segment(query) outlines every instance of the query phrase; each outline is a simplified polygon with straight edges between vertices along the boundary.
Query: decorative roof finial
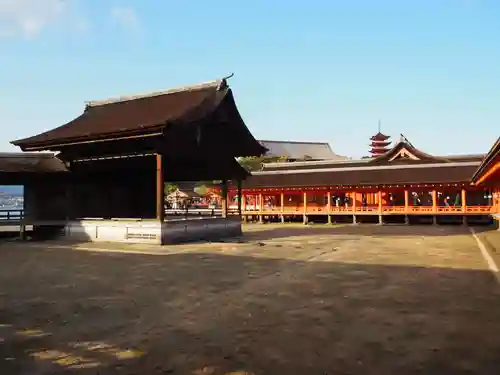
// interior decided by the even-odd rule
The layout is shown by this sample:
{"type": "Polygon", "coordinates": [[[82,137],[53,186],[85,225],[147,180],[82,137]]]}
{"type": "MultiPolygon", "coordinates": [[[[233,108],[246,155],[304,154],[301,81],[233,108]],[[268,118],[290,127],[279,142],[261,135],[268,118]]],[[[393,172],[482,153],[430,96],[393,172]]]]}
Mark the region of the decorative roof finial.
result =
{"type": "Polygon", "coordinates": [[[378,123],[378,131],[380,134],[381,130],[381,121],[379,118],[378,123]]]}

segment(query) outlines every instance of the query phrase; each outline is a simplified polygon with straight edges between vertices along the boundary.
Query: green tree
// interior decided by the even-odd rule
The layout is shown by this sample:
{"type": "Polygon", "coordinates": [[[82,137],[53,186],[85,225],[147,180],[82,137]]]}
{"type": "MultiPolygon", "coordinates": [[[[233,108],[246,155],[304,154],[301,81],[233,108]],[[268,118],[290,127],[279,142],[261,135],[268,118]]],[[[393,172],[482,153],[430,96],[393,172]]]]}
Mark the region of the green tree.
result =
{"type": "Polygon", "coordinates": [[[242,167],[246,169],[248,172],[255,171],[262,169],[262,164],[266,163],[277,162],[282,162],[287,160],[287,156],[277,157],[273,157],[261,156],[259,157],[243,157],[238,159],[238,161],[242,167]]]}
{"type": "Polygon", "coordinates": [[[164,185],[164,189],[165,195],[168,195],[178,190],[178,186],[174,184],[169,183],[165,183],[164,185]]]}

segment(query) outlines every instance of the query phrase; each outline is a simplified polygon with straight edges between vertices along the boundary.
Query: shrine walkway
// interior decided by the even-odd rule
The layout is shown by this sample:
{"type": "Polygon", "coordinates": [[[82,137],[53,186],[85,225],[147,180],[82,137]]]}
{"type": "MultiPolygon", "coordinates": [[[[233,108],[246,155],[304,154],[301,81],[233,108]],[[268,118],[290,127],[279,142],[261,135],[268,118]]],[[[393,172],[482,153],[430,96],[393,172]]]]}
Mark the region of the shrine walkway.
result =
{"type": "MultiPolygon", "coordinates": [[[[475,239],[466,228],[446,226],[296,226],[248,225],[244,239],[221,243],[180,245],[165,247],[108,244],[12,243],[0,243],[0,373],[4,375],[28,373],[53,375],[65,373],[82,374],[319,374],[493,374],[500,366],[500,287],[475,239]]],[[[493,249],[496,233],[478,232],[477,236],[494,262],[500,263],[493,249]]]]}

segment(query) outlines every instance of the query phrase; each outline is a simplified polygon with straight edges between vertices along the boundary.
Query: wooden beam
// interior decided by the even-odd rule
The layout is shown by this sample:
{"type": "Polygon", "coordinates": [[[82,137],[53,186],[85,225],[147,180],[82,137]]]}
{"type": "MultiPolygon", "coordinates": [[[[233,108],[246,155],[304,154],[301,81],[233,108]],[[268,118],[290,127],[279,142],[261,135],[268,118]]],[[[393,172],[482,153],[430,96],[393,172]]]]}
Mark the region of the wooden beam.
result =
{"type": "Polygon", "coordinates": [[[156,218],[162,222],[163,222],[165,217],[164,198],[165,200],[164,171],[163,157],[161,154],[157,154],[156,157],[156,218]]]}

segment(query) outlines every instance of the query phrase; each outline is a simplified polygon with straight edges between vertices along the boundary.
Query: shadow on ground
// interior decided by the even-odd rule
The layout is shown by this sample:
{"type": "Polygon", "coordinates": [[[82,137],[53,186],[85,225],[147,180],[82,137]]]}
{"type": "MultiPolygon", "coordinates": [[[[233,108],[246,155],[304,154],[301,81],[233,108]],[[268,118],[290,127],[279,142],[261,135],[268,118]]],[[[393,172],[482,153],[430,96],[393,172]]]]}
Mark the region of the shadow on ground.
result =
{"type": "Polygon", "coordinates": [[[482,270],[355,264],[327,261],[304,261],[202,253],[191,253],[156,256],[83,252],[63,250],[10,249],[2,247],[0,270],[0,370],[1,375],[20,374],[253,374],[437,374],[494,374],[500,367],[500,291],[492,275],[482,270]]]}
{"type": "MultiPolygon", "coordinates": [[[[418,235],[423,236],[452,236],[469,233],[468,227],[460,226],[439,226],[423,225],[419,226],[397,225],[375,225],[371,224],[349,225],[325,225],[269,224],[252,224],[244,226],[244,235],[238,240],[249,241],[263,241],[271,239],[287,238],[293,236],[314,236],[335,235],[358,236],[387,237],[405,237],[418,235]]],[[[478,232],[488,231],[492,230],[492,226],[479,226],[474,228],[478,232]]],[[[223,242],[230,242],[228,240],[223,242]]]]}

